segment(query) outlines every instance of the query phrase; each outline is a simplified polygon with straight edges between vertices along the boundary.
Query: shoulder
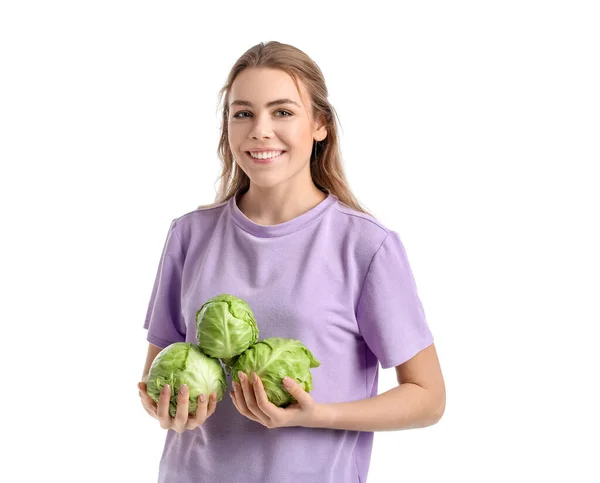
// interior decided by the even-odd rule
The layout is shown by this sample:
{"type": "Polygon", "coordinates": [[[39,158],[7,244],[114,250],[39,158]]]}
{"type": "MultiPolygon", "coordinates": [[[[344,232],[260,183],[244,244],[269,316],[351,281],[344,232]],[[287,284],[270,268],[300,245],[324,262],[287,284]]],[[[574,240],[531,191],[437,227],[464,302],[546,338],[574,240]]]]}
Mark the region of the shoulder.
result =
{"type": "Polygon", "coordinates": [[[197,234],[210,232],[221,218],[228,203],[228,200],[220,203],[214,203],[206,206],[202,206],[182,214],[172,220],[171,229],[180,240],[189,240],[197,234]]]}
{"type": "Polygon", "coordinates": [[[344,237],[353,240],[358,249],[362,249],[366,252],[371,252],[371,256],[378,250],[389,235],[395,232],[375,217],[369,214],[354,209],[338,200],[337,199],[333,212],[335,223],[339,228],[344,237]]]}

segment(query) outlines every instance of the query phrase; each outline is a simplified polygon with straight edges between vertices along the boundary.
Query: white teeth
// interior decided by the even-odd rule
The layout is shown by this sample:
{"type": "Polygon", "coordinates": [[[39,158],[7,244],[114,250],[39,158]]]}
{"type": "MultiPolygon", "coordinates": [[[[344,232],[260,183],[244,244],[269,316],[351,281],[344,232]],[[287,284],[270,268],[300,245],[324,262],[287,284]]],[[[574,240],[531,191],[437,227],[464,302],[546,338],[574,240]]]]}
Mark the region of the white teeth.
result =
{"type": "Polygon", "coordinates": [[[280,155],[284,151],[271,151],[269,152],[260,152],[254,153],[250,152],[250,155],[255,158],[259,159],[263,159],[272,158],[280,155]]]}

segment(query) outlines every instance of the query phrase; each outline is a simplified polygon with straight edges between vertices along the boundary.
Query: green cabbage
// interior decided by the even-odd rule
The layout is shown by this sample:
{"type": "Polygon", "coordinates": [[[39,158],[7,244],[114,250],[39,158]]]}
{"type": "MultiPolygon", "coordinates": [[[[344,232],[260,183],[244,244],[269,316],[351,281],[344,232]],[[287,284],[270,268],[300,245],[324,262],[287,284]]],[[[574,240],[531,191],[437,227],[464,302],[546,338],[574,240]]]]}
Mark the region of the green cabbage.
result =
{"type": "Polygon", "coordinates": [[[185,383],[188,387],[189,403],[188,413],[194,415],[197,408],[198,395],[203,394],[208,398],[215,391],[218,401],[222,400],[224,392],[227,387],[226,375],[218,359],[210,357],[202,352],[197,345],[185,342],[178,342],[168,346],[158,353],[151,366],[147,382],[147,391],[151,398],[157,403],[162,389],[165,384],[169,384],[171,391],[169,413],[173,418],[176,414],[179,386],[185,383]]]}
{"type": "Polygon", "coordinates": [[[269,401],[279,407],[283,407],[295,402],[295,398],[289,394],[282,384],[282,380],[287,376],[295,380],[306,392],[310,392],[313,388],[311,368],[319,367],[320,363],[300,340],[273,337],[262,340],[249,348],[239,356],[233,367],[233,379],[239,383],[238,371],[242,371],[250,377],[254,371],[262,382],[269,401]]]}
{"type": "Polygon", "coordinates": [[[221,294],[206,301],[196,313],[196,323],[198,343],[203,352],[212,357],[219,358],[223,361],[228,371],[241,353],[257,342],[259,335],[259,330],[253,313],[248,303],[241,299],[229,294],[221,294]]]}

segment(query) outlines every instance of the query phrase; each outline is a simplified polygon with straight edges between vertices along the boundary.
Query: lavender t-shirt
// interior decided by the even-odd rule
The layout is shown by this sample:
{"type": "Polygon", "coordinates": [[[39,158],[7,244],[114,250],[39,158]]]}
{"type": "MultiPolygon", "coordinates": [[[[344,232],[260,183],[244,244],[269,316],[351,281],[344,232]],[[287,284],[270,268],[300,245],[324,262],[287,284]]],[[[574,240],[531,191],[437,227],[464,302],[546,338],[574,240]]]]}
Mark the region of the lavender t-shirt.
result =
{"type": "MultiPolygon", "coordinates": [[[[259,338],[280,337],[300,339],[322,364],[312,370],[314,387],[311,394],[318,403],[349,402],[377,395],[378,367],[390,368],[405,362],[433,342],[406,253],[397,233],[388,229],[373,217],[354,210],[329,193],[326,199],[309,211],[285,223],[267,226],[254,223],[239,210],[235,196],[220,204],[187,213],[172,221],[161,257],[144,324],[149,342],[160,347],[183,341],[196,343],[195,314],[206,300],[221,293],[231,294],[246,300],[254,312],[260,331],[259,338]]],[[[200,427],[180,433],[168,429],[159,469],[159,482],[170,483],[210,482],[215,483],[248,482],[275,483],[366,483],[374,434],[369,432],[297,427],[269,429],[238,414],[227,392],[213,415],[200,427]]]]}

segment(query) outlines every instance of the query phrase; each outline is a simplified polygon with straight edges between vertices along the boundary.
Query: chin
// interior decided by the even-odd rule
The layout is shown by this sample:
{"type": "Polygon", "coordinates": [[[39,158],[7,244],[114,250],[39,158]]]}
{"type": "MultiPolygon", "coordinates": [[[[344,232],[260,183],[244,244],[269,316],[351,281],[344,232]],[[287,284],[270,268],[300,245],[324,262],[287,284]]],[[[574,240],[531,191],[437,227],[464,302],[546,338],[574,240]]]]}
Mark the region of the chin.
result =
{"type": "Polygon", "coordinates": [[[255,178],[250,177],[250,181],[253,186],[259,187],[263,189],[274,188],[280,184],[285,180],[281,179],[264,179],[264,177],[253,177],[255,178]]]}

